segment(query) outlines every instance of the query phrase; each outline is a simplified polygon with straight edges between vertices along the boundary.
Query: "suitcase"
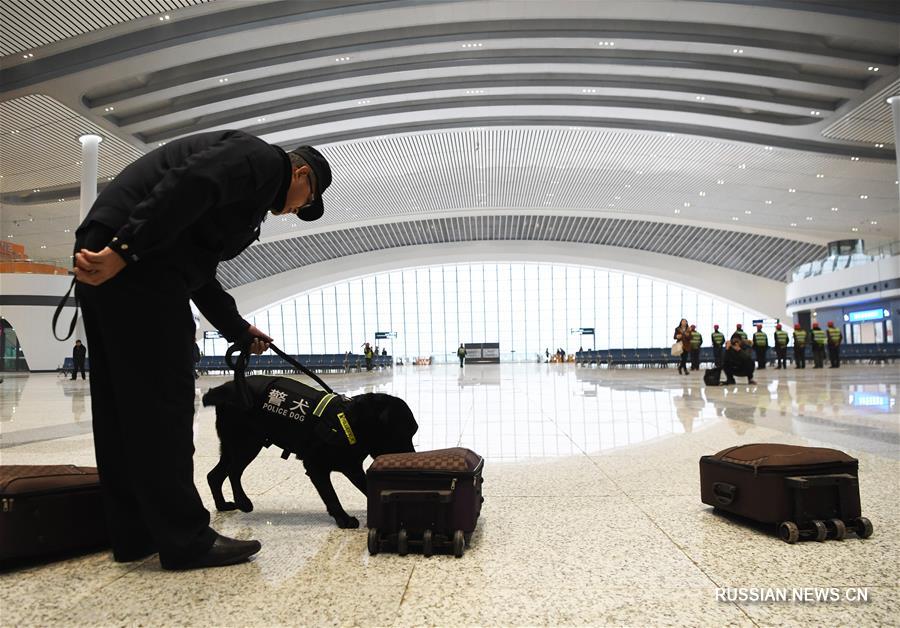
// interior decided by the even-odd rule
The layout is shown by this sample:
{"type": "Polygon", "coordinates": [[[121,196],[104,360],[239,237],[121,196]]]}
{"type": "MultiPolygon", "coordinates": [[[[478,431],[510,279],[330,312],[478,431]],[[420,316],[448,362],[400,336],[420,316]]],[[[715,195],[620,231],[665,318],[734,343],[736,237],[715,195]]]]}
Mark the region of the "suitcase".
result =
{"type": "Polygon", "coordinates": [[[110,545],[102,500],[99,478],[96,468],[67,465],[44,466],[2,465],[0,469],[0,563],[6,565],[13,562],[47,558],[53,555],[71,554],[105,548],[110,545]]]}
{"type": "Polygon", "coordinates": [[[408,553],[410,545],[420,549],[426,557],[438,550],[451,550],[456,557],[462,556],[476,526],[483,501],[482,492],[484,460],[479,454],[464,448],[445,449],[414,453],[389,454],[378,456],[367,471],[368,503],[367,519],[369,552],[372,556],[385,549],[395,550],[402,556],[408,553]]]}
{"type": "Polygon", "coordinates": [[[703,377],[704,383],[708,386],[719,386],[721,382],[721,368],[714,368],[710,369],[706,369],[703,377]]]}
{"type": "Polygon", "coordinates": [[[730,448],[700,459],[701,498],[703,502],[716,508],[764,523],[777,524],[778,535],[787,543],[794,543],[801,538],[822,541],[830,537],[841,541],[850,530],[860,538],[868,538],[873,530],[871,522],[861,515],[858,479],[858,461],[845,453],[834,449],[807,447],[779,444],[750,444],[730,448]]]}

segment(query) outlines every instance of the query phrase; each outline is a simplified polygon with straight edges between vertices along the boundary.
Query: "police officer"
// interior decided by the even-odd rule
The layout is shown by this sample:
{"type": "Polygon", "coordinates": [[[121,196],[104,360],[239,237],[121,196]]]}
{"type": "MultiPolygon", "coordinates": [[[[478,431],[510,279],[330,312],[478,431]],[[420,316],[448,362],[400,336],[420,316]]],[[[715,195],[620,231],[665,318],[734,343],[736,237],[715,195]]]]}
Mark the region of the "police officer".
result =
{"type": "Polygon", "coordinates": [[[265,351],[272,339],[240,316],[234,300],[215,279],[218,262],[233,258],[258,238],[262,221],[269,212],[313,221],[323,215],[322,194],[331,183],[331,170],[325,158],[315,149],[304,145],[289,153],[241,131],[221,130],[192,135],[168,142],[130,164],[101,192],[76,232],[74,275],[91,357],[91,396],[95,452],[114,560],[124,562],[137,560],[157,552],[164,569],[187,569],[229,565],[244,561],[261,549],[259,542],[230,539],[216,533],[193,481],[193,426],[195,387],[192,371],[192,318],[189,301],[230,341],[244,340],[255,354],[265,351]],[[160,339],[165,339],[166,368],[145,357],[158,352],[160,339]]]}
{"type": "Polygon", "coordinates": [[[460,368],[463,368],[464,364],[464,360],[467,353],[463,343],[461,343],[457,351],[457,355],[459,359],[460,363],[460,368]]]}
{"type": "Polygon", "coordinates": [[[839,328],[836,328],[833,321],[829,321],[827,324],[827,330],[826,330],[828,341],[828,351],[830,363],[831,363],[830,368],[840,368],[840,346],[842,339],[842,333],[839,328]]]}
{"type": "Polygon", "coordinates": [[[701,333],[697,331],[695,325],[691,325],[690,328],[691,333],[690,340],[691,349],[690,353],[691,359],[691,370],[694,371],[699,370],[700,360],[700,350],[703,340],[701,333]]]}
{"type": "Polygon", "coordinates": [[[794,357],[796,368],[805,369],[805,354],[808,332],[802,328],[799,323],[794,325],[793,339],[794,345],[794,357]]]}
{"type": "Polygon", "coordinates": [[[774,335],[776,355],[777,355],[777,369],[786,369],[786,356],[789,339],[788,333],[782,330],[782,325],[778,322],[774,335]]]}
{"type": "Polygon", "coordinates": [[[819,322],[813,322],[812,327],[812,343],[814,362],[814,368],[823,368],[825,349],[827,341],[827,335],[825,331],[819,328],[819,322]]]}
{"type": "Polygon", "coordinates": [[[77,339],[73,348],[73,370],[71,380],[77,380],[77,374],[80,370],[83,380],[86,379],[85,370],[87,349],[81,341],[80,339],[77,339]]]}
{"type": "Polygon", "coordinates": [[[738,323],[735,330],[734,334],[738,335],[741,338],[742,342],[746,342],[748,339],[746,332],[742,328],[742,324],[738,323]]]}
{"type": "Polygon", "coordinates": [[[767,335],[762,330],[762,324],[757,324],[756,327],[757,331],[753,334],[753,341],[754,351],[756,355],[757,363],[757,369],[761,370],[766,368],[768,344],[767,335]]]}
{"type": "Polygon", "coordinates": [[[373,367],[372,362],[374,355],[373,349],[367,341],[364,345],[364,355],[366,366],[366,371],[371,371],[373,367]]]}
{"type": "Polygon", "coordinates": [[[715,324],[713,334],[712,332],[711,337],[715,367],[722,367],[723,346],[725,341],[724,333],[719,332],[719,325],[715,324]]]}

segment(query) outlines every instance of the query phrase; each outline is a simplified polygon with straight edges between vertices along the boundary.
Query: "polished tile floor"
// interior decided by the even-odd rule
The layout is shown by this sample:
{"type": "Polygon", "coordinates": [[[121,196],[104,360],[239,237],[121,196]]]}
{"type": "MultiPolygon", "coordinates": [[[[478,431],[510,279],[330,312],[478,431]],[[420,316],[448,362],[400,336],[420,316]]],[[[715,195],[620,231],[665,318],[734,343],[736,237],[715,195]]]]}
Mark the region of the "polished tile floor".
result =
{"type": "MultiPolygon", "coordinates": [[[[839,370],[768,370],[758,373],[758,384],[706,388],[698,375],[680,376],[672,369],[610,370],[546,364],[506,364],[498,366],[397,367],[392,371],[328,376],[334,388],[348,392],[381,391],[403,396],[419,418],[418,449],[463,445],[486,456],[485,507],[465,557],[367,555],[365,530],[337,530],[298,464],[267,449],[246,471],[243,482],[256,506],[254,513],[213,513],[215,528],[228,535],[262,540],[263,551],[246,565],[188,573],[162,572],[155,557],[138,564],[115,564],[105,552],[0,575],[0,626],[63,626],[480,625],[898,625],[900,614],[900,419],[896,405],[900,376],[897,365],[844,366],[839,370]],[[876,526],[871,539],[786,544],[767,532],[718,515],[699,501],[698,458],[735,444],[763,441],[838,447],[859,457],[863,510],[876,526]],[[719,600],[716,589],[729,587],[736,594],[835,589],[840,600],[824,602],[719,600]],[[869,598],[864,603],[848,597],[859,587],[869,598]]],[[[4,464],[93,463],[89,392],[86,383],[43,374],[8,378],[0,386],[0,455],[4,464]]],[[[204,478],[218,456],[212,411],[199,407],[196,419],[196,478],[205,502],[213,507],[204,478]]],[[[364,521],[365,499],[340,477],[335,482],[347,510],[364,521]]],[[[223,381],[223,377],[200,378],[202,390],[223,381]]]]}

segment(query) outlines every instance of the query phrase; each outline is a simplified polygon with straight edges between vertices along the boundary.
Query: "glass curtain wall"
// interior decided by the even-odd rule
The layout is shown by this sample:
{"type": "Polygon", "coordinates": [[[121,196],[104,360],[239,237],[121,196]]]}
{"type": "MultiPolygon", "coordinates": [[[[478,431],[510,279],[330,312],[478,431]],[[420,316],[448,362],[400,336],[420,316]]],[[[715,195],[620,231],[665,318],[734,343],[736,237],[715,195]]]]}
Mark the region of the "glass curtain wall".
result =
{"type": "MultiPolygon", "coordinates": [[[[432,357],[436,362],[454,361],[459,343],[499,341],[502,361],[532,361],[545,351],[589,349],[666,347],[672,344],[672,332],[682,317],[699,328],[707,346],[714,322],[728,335],[738,322],[750,330],[752,320],[764,317],[707,294],[653,278],[606,269],[558,264],[514,263],[475,263],[428,266],[369,275],[309,291],[253,314],[248,320],[274,337],[285,352],[297,354],[361,352],[362,345],[368,341],[398,358],[432,357]],[[396,338],[375,340],[375,332],[396,332],[396,338]],[[580,328],[594,328],[595,336],[577,334],[580,328]]],[[[204,355],[223,355],[228,345],[226,340],[204,340],[204,355]]]]}

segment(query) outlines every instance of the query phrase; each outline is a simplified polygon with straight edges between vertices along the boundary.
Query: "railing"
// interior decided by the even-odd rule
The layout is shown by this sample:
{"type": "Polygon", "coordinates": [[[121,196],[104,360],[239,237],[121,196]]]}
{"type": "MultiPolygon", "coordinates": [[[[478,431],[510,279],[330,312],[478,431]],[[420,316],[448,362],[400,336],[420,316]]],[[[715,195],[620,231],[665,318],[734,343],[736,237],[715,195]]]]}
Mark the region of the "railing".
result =
{"type": "Polygon", "coordinates": [[[35,259],[14,259],[0,260],[0,273],[68,275],[72,264],[72,258],[62,258],[60,259],[37,260],[35,259]]]}
{"type": "Polygon", "coordinates": [[[847,268],[869,264],[879,259],[894,256],[900,255],[900,241],[895,241],[863,253],[857,253],[846,255],[833,255],[821,260],[812,261],[798,266],[789,271],[787,279],[791,282],[842,270],[847,268]]]}

